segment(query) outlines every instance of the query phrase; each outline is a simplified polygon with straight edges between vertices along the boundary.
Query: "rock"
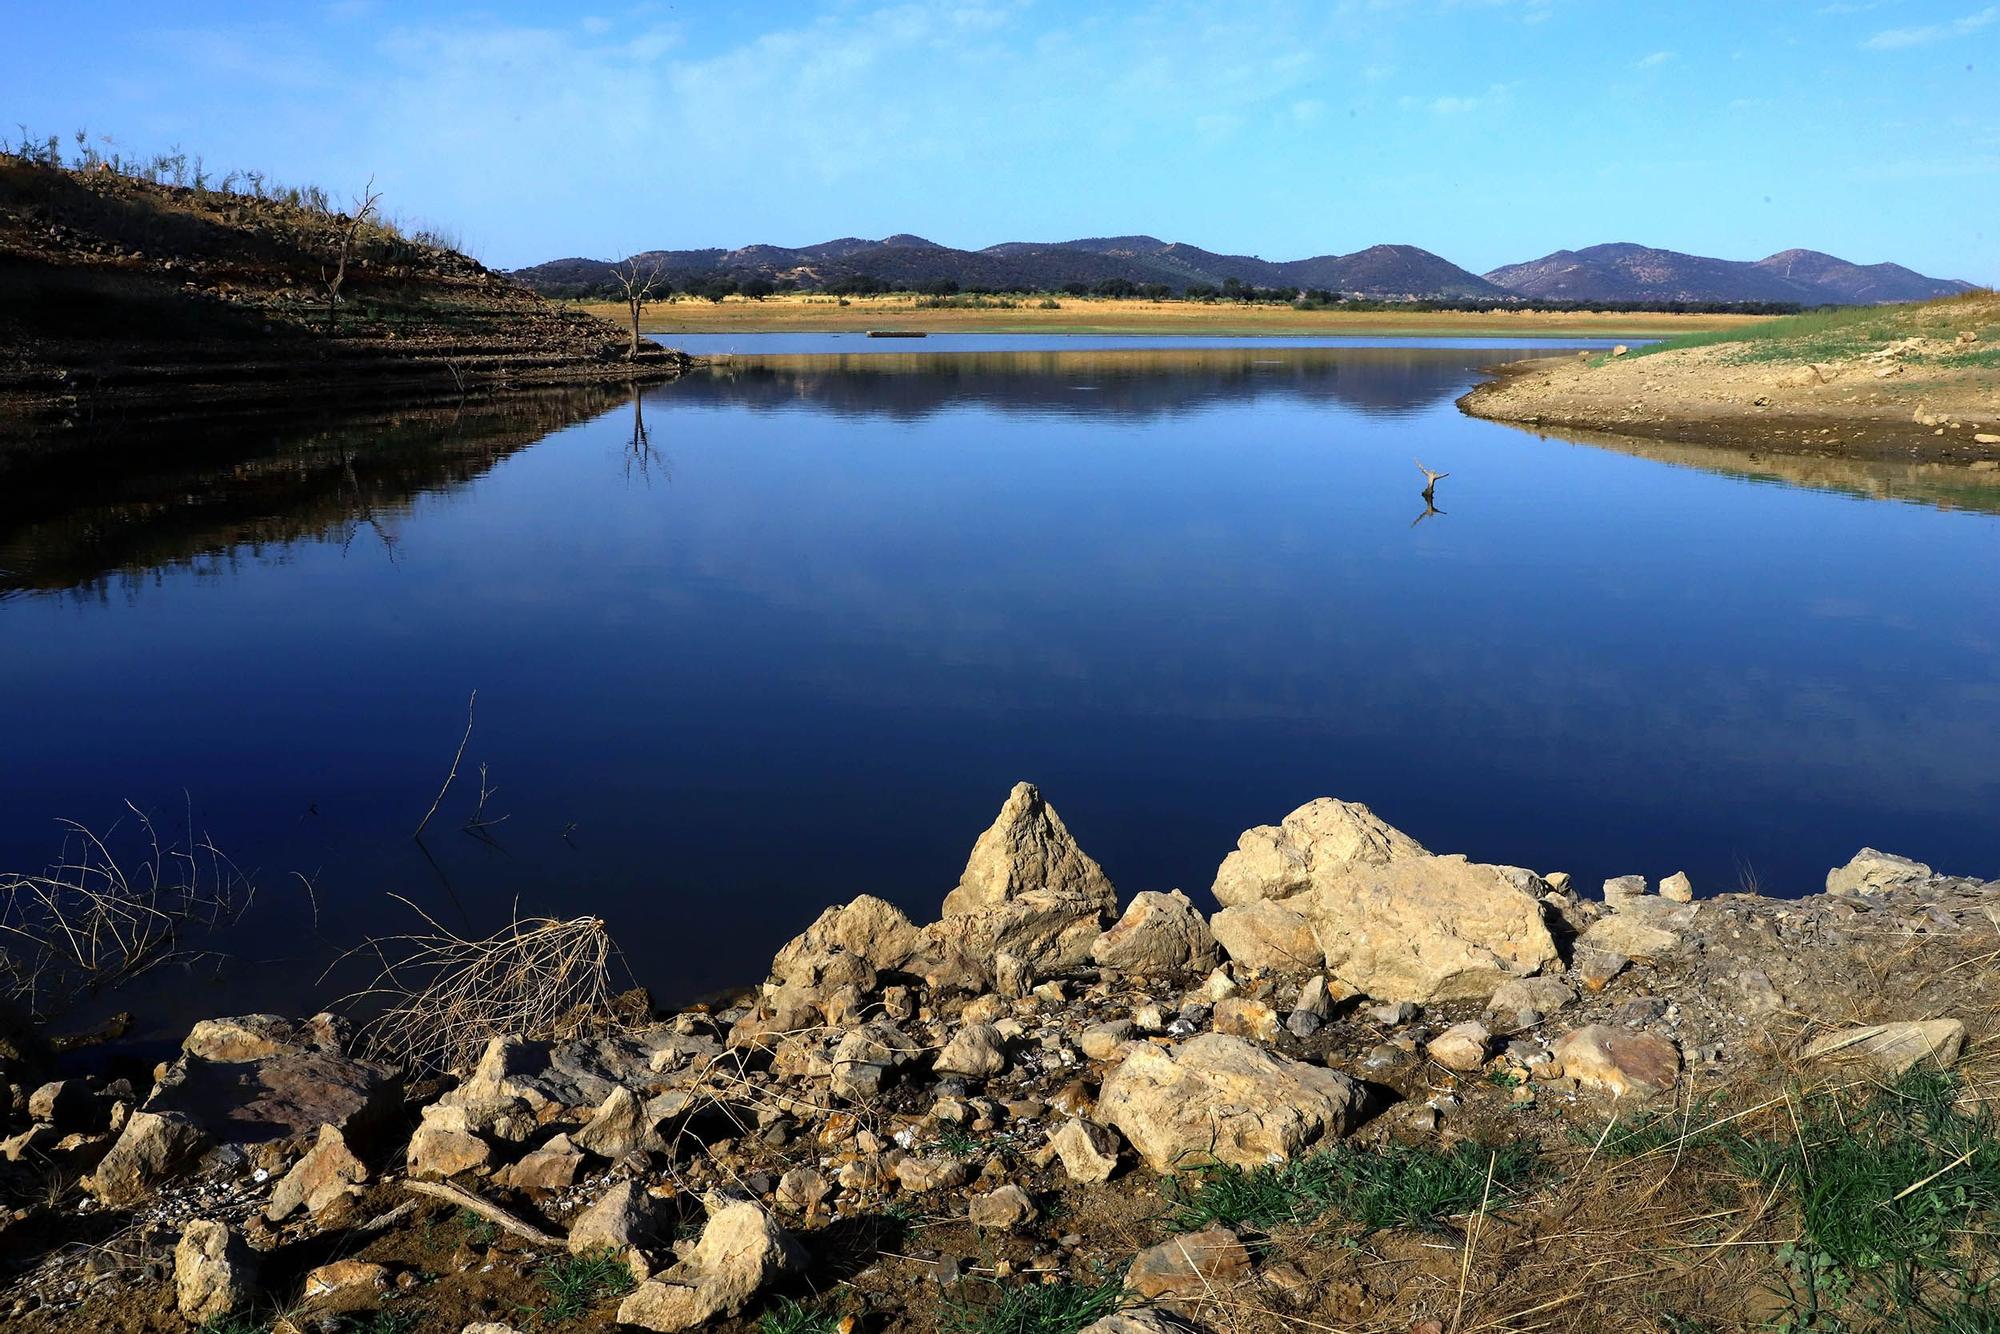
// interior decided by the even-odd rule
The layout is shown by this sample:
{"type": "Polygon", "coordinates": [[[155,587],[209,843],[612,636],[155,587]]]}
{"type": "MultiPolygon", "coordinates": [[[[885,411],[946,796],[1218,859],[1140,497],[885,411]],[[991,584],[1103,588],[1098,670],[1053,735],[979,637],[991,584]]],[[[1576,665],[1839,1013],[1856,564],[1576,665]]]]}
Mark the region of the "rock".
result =
{"type": "Polygon", "coordinates": [[[104,1103],[82,1079],[66,1079],[43,1083],[28,1096],[27,1111],[31,1121],[48,1124],[64,1131],[103,1129],[107,1109],[104,1103]]]}
{"type": "Polygon", "coordinates": [[[1147,1300],[1163,1298],[1191,1302],[1224,1294],[1249,1278],[1253,1267],[1248,1252],[1234,1233],[1219,1227],[1175,1237],[1139,1252],[1127,1270],[1125,1286],[1147,1300]]]}
{"type": "Polygon", "coordinates": [[[465,1107],[457,1104],[437,1103],[424,1108],[422,1122],[410,1138],[405,1155],[406,1168],[412,1176],[447,1178],[485,1166],[491,1161],[493,1151],[490,1143],[470,1129],[465,1107]]]}
{"type": "Polygon", "coordinates": [[[132,1114],[119,1137],[84,1184],[100,1203],[112,1208],[131,1206],[147,1196],[160,1183],[182,1173],[208,1144],[208,1138],[196,1124],[181,1114],[140,1111],[132,1114]]]}
{"type": "Polygon", "coordinates": [[[391,1284],[390,1270],[382,1264],[352,1259],[346,1259],[319,1266],[307,1273],[301,1294],[307,1301],[338,1293],[356,1291],[385,1291],[391,1284]]]}
{"type": "Polygon", "coordinates": [[[921,1050],[920,1045],[894,1025],[885,1021],[875,1021],[844,1034],[834,1049],[831,1076],[831,1091],[837,1096],[854,1101],[863,1101],[875,1097],[887,1083],[892,1073],[914,1059],[921,1050]]]}
{"type": "Polygon", "coordinates": [[[1843,866],[1829,871],[1825,884],[1826,892],[1833,894],[1871,894],[1901,882],[1929,879],[1935,874],[1930,866],[1910,859],[1864,847],[1843,866]]]}
{"type": "Polygon", "coordinates": [[[992,1230],[1009,1230],[1035,1220],[1037,1211],[1026,1193],[1017,1185],[1009,1183],[986,1194],[973,1197],[968,1206],[968,1220],[976,1227],[992,1230]]]}
{"type": "Polygon", "coordinates": [[[319,1049],[315,1039],[318,1035],[277,1015],[254,1014],[198,1021],[181,1044],[184,1054],[211,1062],[243,1063],[256,1061],[306,1048],[319,1049]]]}
{"type": "Polygon", "coordinates": [[[330,1123],[359,1146],[386,1137],[401,1112],[401,1087],[387,1067],[350,1059],[326,1048],[333,1041],[331,1025],[289,1025],[270,1016],[247,1016],[234,1019],[204,1021],[190,1033],[183,1056],[167,1068],[144,1104],[143,1111],[183,1116],[217,1144],[304,1143],[330,1123]],[[242,1060],[215,1059],[220,1055],[240,1055],[255,1052],[242,1060]]]}
{"type": "Polygon", "coordinates": [[[1149,891],[1137,894],[1121,918],[1093,942],[1090,958],[1100,966],[1139,976],[1160,976],[1214,968],[1217,962],[1217,944],[1206,921],[1184,894],[1177,890],[1164,894],[1149,891]]]}
{"type": "Polygon", "coordinates": [[[1604,918],[1593,924],[1578,937],[1575,948],[1578,955],[1593,952],[1624,956],[1629,959],[1651,960],[1666,957],[1678,949],[1681,937],[1675,932],[1649,923],[1634,915],[1619,913],[1604,918]]]}
{"type": "Polygon", "coordinates": [[[1293,1012],[1310,1014],[1321,1020],[1327,1019],[1332,1013],[1333,1001],[1323,975],[1314,975],[1301,987],[1293,1012]]]}
{"type": "Polygon", "coordinates": [[[275,1186],[263,1216],[272,1222],[280,1221],[302,1207],[315,1217],[360,1194],[360,1185],[368,1180],[368,1169],[349,1148],[343,1134],[334,1125],[323,1126],[314,1145],[275,1186]]]}
{"type": "Polygon", "coordinates": [[[1108,1180],[1116,1172],[1121,1144],[1118,1134],[1109,1128],[1072,1118],[1050,1134],[1047,1147],[1059,1158],[1068,1177],[1077,1183],[1092,1184],[1108,1180]]]}
{"type": "Polygon", "coordinates": [[[1374,815],[1365,805],[1322,797],[1295,810],[1278,826],[1257,826],[1240,836],[1237,849],[1222,862],[1212,890],[1217,901],[1227,907],[1268,899],[1285,899],[1313,888],[1316,874],[1357,864],[1382,864],[1398,858],[1427,856],[1424,847],[1374,815]]]}
{"type": "Polygon", "coordinates": [[[1215,1032],[1269,1043],[1275,1041],[1282,1030],[1276,1010],[1264,1002],[1239,996],[1230,996],[1217,1001],[1212,1012],[1211,1025],[1215,1032]]]}
{"type": "Polygon", "coordinates": [[[1364,1090],[1343,1074],[1283,1058],[1236,1037],[1210,1033],[1193,1038],[1172,1053],[1151,1046],[1134,1048],[1103,1083],[1097,1111],[1100,1119],[1119,1128],[1154,1170],[1162,1172],[1213,1160],[1251,1167],[1284,1157],[1322,1136],[1343,1134],[1352,1126],[1364,1103],[1364,1090]]]}
{"type": "Polygon", "coordinates": [[[904,1157],[894,1168],[895,1177],[904,1189],[913,1193],[926,1193],[963,1184],[969,1174],[965,1163],[955,1158],[940,1155],[924,1157],[904,1157]]]}
{"type": "Polygon", "coordinates": [[[876,972],[901,968],[917,952],[921,933],[900,909],[880,898],[863,895],[844,905],[826,909],[803,933],[782,947],[772,963],[773,978],[790,985],[813,990],[821,986],[829,957],[837,953],[859,958],[876,972]]]}
{"type": "Polygon", "coordinates": [[[1110,1314],[1084,1328],[1079,1334],[1185,1334],[1185,1326],[1170,1322],[1154,1311],[1136,1308],[1110,1314]]]}
{"type": "Polygon", "coordinates": [[[1627,356],[1630,350],[1628,346],[1623,344],[1616,344],[1611,351],[1611,356],[1615,358],[1627,356]]]}
{"type": "Polygon", "coordinates": [[[1842,1030],[1818,1037],[1804,1048],[1805,1059],[1865,1063],[1892,1075],[1900,1075],[1921,1063],[1948,1069],[1957,1062],[1964,1043],[1965,1029],[1963,1022],[1949,1018],[1870,1025],[1842,1030]]]}
{"type": "Polygon", "coordinates": [[[1396,1027],[1410,1022],[1415,1018],[1419,1011],[1417,1006],[1407,1001],[1400,1001],[1369,1006],[1366,1012],[1371,1021],[1383,1027],[1396,1027]]]}
{"type": "Polygon", "coordinates": [[[517,1189],[546,1192],[562,1191],[574,1185],[584,1166],[584,1156],[575,1146],[570,1136],[559,1133],[540,1148],[529,1153],[500,1172],[496,1178],[500,1184],[517,1189]]]}
{"type": "Polygon", "coordinates": [[[1282,972],[1312,971],[1324,965],[1324,955],[1310,922],[1301,914],[1274,900],[1256,900],[1222,909],[1212,918],[1211,929],[1215,940],[1229,959],[1243,966],[1282,972]]]}
{"type": "Polygon", "coordinates": [[[969,1078],[984,1079],[1001,1073],[1008,1065],[1003,1041],[998,1030],[991,1024],[972,1024],[960,1028],[935,1059],[933,1068],[939,1073],[961,1075],[969,1078]]]}
{"type": "Polygon", "coordinates": [[[1109,1060],[1117,1054],[1126,1042],[1134,1039],[1135,1027],[1131,1021],[1122,1019],[1097,1024],[1085,1029],[1078,1037],[1079,1048],[1088,1059],[1100,1061],[1109,1060]]]}
{"type": "Polygon", "coordinates": [[[572,1137],[577,1148],[614,1162],[638,1150],[662,1151],[664,1147],[646,1107],[632,1090],[621,1085],[613,1088],[593,1114],[591,1120],[572,1137]]]}
{"type": "Polygon", "coordinates": [[[584,1254],[608,1249],[621,1252],[630,1247],[646,1247],[652,1242],[659,1228],[658,1205],[637,1183],[623,1180],[615,1184],[599,1199],[572,1220],[566,1245],[571,1254],[584,1254]]]}
{"type": "Polygon", "coordinates": [[[1647,895],[1650,887],[1644,875],[1623,875],[1606,880],[1603,884],[1603,898],[1607,907],[1616,911],[1647,895]]]}
{"type": "Polygon", "coordinates": [[[1680,1067],[1680,1052],[1673,1042],[1656,1034],[1631,1032],[1595,1024],[1570,1032],[1557,1042],[1552,1053],[1566,1075],[1585,1087],[1605,1090],[1617,1096],[1655,1094],[1671,1089],[1677,1081],[1680,1067]]]}
{"type": "Polygon", "coordinates": [[[1576,991],[1558,977],[1529,977],[1509,980],[1496,989],[1486,1008],[1486,1013],[1515,1028],[1529,1028],[1577,1001],[1576,991]]]}
{"type": "Polygon", "coordinates": [[[1426,1051],[1430,1058],[1449,1069],[1462,1072],[1476,1071],[1483,1066],[1492,1037],[1484,1025],[1476,1021],[1467,1021],[1449,1027],[1426,1045],[1426,1051]]]}
{"type": "Polygon", "coordinates": [[[256,1258],[242,1239],[220,1220],[197,1220],[188,1224],[174,1249],[176,1305],[181,1317],[197,1325],[215,1321],[248,1304],[254,1295],[256,1258]]]}
{"type": "Polygon", "coordinates": [[[1116,909],[1116,891],[1097,863],[1082,852],[1059,817],[1031,783],[1022,782],[1015,785],[996,820],[977,840],[957,888],[946,897],[942,909],[944,916],[974,913],[1006,903],[1028,893],[1046,893],[1057,897],[1097,903],[1105,913],[1116,909]]]}
{"type": "Polygon", "coordinates": [[[1659,893],[1662,898],[1676,903],[1689,903],[1693,901],[1694,895],[1691,882],[1685,871],[1678,871],[1660,881],[1659,893]]]}
{"type": "Polygon", "coordinates": [[[778,1204],[797,1213],[812,1216],[818,1212],[832,1191],[832,1185],[822,1173],[810,1167],[793,1167],[785,1172],[778,1182],[775,1197],[778,1204]]]}
{"type": "Polygon", "coordinates": [[[1219,942],[1229,949],[1227,908],[1263,900],[1276,900],[1308,921],[1331,976],[1348,987],[1382,1000],[1484,999],[1506,977],[1533,974],[1558,959],[1538,901],[1548,887],[1533,873],[1522,868],[1473,863],[1461,856],[1435,856],[1360,805],[1322,798],[1291,812],[1280,826],[1248,830],[1218,871],[1214,893],[1226,908],[1211,925],[1219,942]]]}
{"type": "Polygon", "coordinates": [[[732,1202],[718,1206],[711,1215],[691,1256],[658,1280],[645,1282],[622,1301],[617,1311],[617,1322],[665,1333],[690,1329],[718,1316],[738,1314],[765,1285],[804,1266],[804,1257],[796,1243],[766,1210],[751,1202],[732,1202]]]}
{"type": "Polygon", "coordinates": [[[1626,955],[1611,950],[1578,949],[1575,954],[1575,971],[1584,988],[1591,993],[1599,993],[1632,962],[1626,955]]]}

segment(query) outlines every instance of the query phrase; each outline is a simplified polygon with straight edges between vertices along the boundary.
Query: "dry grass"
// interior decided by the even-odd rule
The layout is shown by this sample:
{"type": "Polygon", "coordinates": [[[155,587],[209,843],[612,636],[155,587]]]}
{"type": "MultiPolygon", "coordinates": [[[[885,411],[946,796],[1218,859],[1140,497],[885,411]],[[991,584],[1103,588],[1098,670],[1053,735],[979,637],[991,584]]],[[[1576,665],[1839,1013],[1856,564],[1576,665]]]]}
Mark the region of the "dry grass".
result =
{"type": "MultiPolygon", "coordinates": [[[[939,308],[918,306],[920,298],[906,295],[839,300],[824,296],[776,296],[760,301],[732,298],[719,303],[683,297],[649,307],[642,327],[653,333],[849,332],[888,328],[933,332],[1156,333],[1199,335],[1348,335],[1526,337],[1553,335],[1662,336],[1738,328],[1762,322],[1755,316],[1493,310],[1488,312],[1299,310],[1288,306],[1062,297],[1054,310],[1028,302],[1014,308],[939,308]]],[[[623,309],[615,302],[582,303],[579,308],[606,318],[620,317],[623,309]]]]}
{"type": "Polygon", "coordinates": [[[379,958],[380,968],[371,985],[346,997],[342,1004],[374,1010],[362,1028],[362,1041],[371,1055],[432,1074],[468,1068],[493,1036],[512,1035],[532,1040],[562,1041],[622,1027],[615,1001],[614,967],[619,954],[600,917],[518,919],[489,937],[469,939],[450,931],[407,900],[393,895],[419,915],[429,930],[370,940],[359,948],[379,958]]]}
{"type": "Polygon", "coordinates": [[[183,931],[190,926],[211,929],[239,917],[255,894],[252,886],[207,837],[189,830],[181,842],[165,842],[150,816],[127,802],[137,823],[135,860],[128,866],[112,848],[119,838],[117,825],[101,836],[77,821],[62,822],[69,834],[57,862],[40,873],[0,873],[0,990],[43,1019],[59,1013],[83,996],[109,990],[142,973],[169,962],[190,962],[199,956],[179,948],[183,931]]]}

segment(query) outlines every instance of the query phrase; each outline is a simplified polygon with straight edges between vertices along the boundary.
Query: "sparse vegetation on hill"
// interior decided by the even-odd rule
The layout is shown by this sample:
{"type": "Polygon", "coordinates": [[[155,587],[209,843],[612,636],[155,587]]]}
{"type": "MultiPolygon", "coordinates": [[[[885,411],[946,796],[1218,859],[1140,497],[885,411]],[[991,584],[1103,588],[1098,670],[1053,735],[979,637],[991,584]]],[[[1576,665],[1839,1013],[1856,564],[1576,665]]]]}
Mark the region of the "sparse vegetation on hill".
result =
{"type": "MultiPolygon", "coordinates": [[[[0,154],[0,395],[56,409],[110,392],[135,397],[170,387],[182,404],[194,397],[361,383],[460,392],[472,386],[633,373],[616,330],[590,315],[559,309],[452,248],[438,230],[389,221],[371,197],[344,206],[318,187],[278,187],[256,172],[212,177],[200,160],[176,152],[135,163],[105,156],[80,135],[80,153],[64,160],[59,140],[16,143],[0,154]]],[[[659,349],[642,360],[641,373],[672,373],[679,359],[659,349]]]]}

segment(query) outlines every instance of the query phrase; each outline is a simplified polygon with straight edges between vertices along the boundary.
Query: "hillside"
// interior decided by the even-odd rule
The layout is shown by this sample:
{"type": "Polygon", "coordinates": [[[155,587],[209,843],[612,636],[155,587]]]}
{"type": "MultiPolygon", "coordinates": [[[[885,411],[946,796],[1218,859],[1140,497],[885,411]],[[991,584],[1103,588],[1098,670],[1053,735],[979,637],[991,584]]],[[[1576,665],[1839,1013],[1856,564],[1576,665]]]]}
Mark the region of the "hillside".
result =
{"type": "Polygon", "coordinates": [[[651,348],[637,366],[625,361],[626,336],[602,319],[560,309],[466,256],[370,222],[356,228],[334,301],[328,295],[350,219],[319,203],[161,184],[105,171],[87,172],[0,155],[0,400],[60,410],[88,390],[91,405],[171,393],[175,402],[335,387],[461,392],[469,386],[675,373],[678,358],[651,348]]]}
{"type": "Polygon", "coordinates": [[[1484,277],[1511,292],[1529,299],[1594,302],[1673,302],[1748,301],[1796,303],[1803,306],[1919,301],[1953,295],[1971,289],[1965,282],[1929,278],[1896,264],[1859,265],[1819,252],[1794,248],[1757,261],[1732,261],[1624,243],[1611,243],[1574,251],[1560,250],[1539,259],[1492,270],[1484,277]]]}
{"type": "MultiPolygon", "coordinates": [[[[760,278],[812,288],[868,281],[907,291],[938,282],[998,290],[1057,290],[1067,284],[1121,281],[1137,286],[1160,285],[1181,293],[1191,286],[1220,288],[1229,281],[1262,288],[1316,289],[1377,299],[1432,297],[1504,299],[1507,294],[1478,276],[1414,246],[1384,245],[1349,254],[1276,262],[1250,256],[1222,254],[1149,236],[1090,238],[1057,243],[1009,242],[974,251],[955,249],[903,233],[874,242],[847,237],[797,249],[759,244],[738,249],[656,250],[637,256],[642,263],[660,265],[672,282],[683,288],[714,277],[760,278]]],[[[547,295],[580,295],[600,289],[608,279],[612,262],[570,257],[514,271],[512,277],[547,295]]]]}
{"type": "MultiPolygon", "coordinates": [[[[1084,238],[1062,242],[1005,242],[979,250],[958,250],[908,233],[873,241],[849,237],[798,248],[759,244],[736,249],[653,250],[637,256],[642,263],[655,264],[683,291],[716,279],[762,280],[805,289],[917,290],[939,283],[992,291],[1056,291],[1073,284],[1125,283],[1137,288],[1164,287],[1177,294],[1235,284],[1279,291],[1321,291],[1375,300],[1428,300],[1639,305],[1762,303],[1801,307],[1927,300],[1968,290],[1969,283],[1927,277],[1897,264],[1860,265],[1820,252],[1793,248],[1754,262],[1719,259],[1623,243],[1568,250],[1476,275],[1431,252],[1409,245],[1376,245],[1360,251],[1283,261],[1220,253],[1147,235],[1084,238]]],[[[544,295],[568,297],[603,294],[612,261],[570,257],[515,270],[512,276],[544,295]]]]}

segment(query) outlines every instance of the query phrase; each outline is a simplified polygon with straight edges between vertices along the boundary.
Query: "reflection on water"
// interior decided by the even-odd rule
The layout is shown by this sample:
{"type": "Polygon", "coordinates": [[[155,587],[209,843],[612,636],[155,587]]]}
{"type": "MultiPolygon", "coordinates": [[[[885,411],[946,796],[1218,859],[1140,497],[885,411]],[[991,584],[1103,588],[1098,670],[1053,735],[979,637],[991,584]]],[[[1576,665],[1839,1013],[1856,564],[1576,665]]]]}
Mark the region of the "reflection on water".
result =
{"type": "Polygon", "coordinates": [[[1012,781],[1035,778],[1123,890],[1205,887],[1239,832],[1320,793],[1361,799],[1432,846],[1594,878],[1686,868],[1705,893],[1752,875],[1776,890],[1801,891],[1866,842],[1960,872],[2000,872],[2000,589],[1993,499],[1973,477],[1641,446],[1590,448],[1465,418],[1451,404],[1494,351],[1259,348],[736,361],[632,401],[583,392],[332,423],[184,424],[0,459],[0,736],[0,867],[35,866],[57,846],[56,819],[109,820],[122,798],[177,813],[191,793],[198,824],[263,885],[228,996],[203,991],[203,1007],[312,1004],[319,955],[366,932],[404,927],[382,896],[407,893],[449,925],[484,932],[509,911],[606,914],[646,982],[671,998],[755,979],[774,946],[828,902],[869,891],[931,913],[1012,781]],[[461,781],[420,847],[409,839],[453,755],[473,688],[480,706],[461,781]],[[462,833],[486,765],[488,838],[462,833]],[[1448,476],[1427,506],[1416,461],[1448,476]]]}

